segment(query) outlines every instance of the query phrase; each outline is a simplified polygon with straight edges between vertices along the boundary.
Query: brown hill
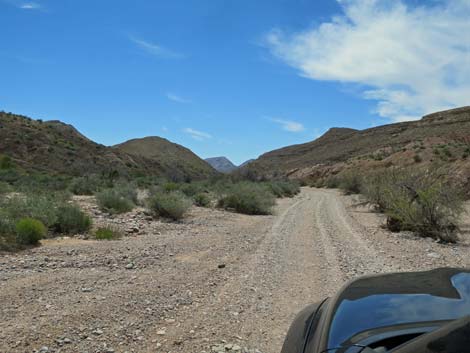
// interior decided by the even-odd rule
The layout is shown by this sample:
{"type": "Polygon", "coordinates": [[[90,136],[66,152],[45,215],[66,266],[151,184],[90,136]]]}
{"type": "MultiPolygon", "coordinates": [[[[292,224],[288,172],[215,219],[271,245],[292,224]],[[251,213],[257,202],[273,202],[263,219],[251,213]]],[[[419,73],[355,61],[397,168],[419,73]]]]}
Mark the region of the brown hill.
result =
{"type": "MultiPolygon", "coordinates": [[[[85,174],[117,172],[122,175],[149,175],[171,177],[176,175],[181,179],[193,179],[211,175],[216,172],[206,169],[207,175],[198,170],[193,172],[191,167],[177,163],[173,164],[166,159],[150,158],[128,153],[118,148],[107,147],[89,140],[72,126],[58,121],[50,121],[34,120],[24,116],[0,112],[0,154],[8,155],[19,166],[28,171],[35,171],[76,176],[85,174]]],[[[165,140],[166,150],[173,148],[176,154],[182,147],[165,140]]],[[[199,159],[196,155],[192,155],[194,159],[199,159]]],[[[184,154],[189,153],[185,149],[184,154]]]]}
{"type": "Polygon", "coordinates": [[[179,179],[184,179],[188,174],[194,178],[202,178],[215,175],[216,171],[205,161],[200,158],[190,150],[180,145],[171,142],[161,137],[152,136],[138,139],[133,139],[113,147],[114,150],[123,152],[129,155],[143,158],[154,161],[158,161],[164,170],[174,178],[179,179]]]}
{"type": "Polygon", "coordinates": [[[391,165],[410,165],[438,161],[454,166],[460,170],[468,167],[470,150],[470,106],[431,114],[417,121],[397,123],[361,130],[357,130],[341,128],[333,128],[319,138],[311,142],[282,148],[262,155],[248,166],[243,168],[243,172],[260,177],[272,177],[286,175],[294,178],[307,179],[313,179],[324,176],[329,173],[335,173],[344,168],[370,168],[391,165]]]}

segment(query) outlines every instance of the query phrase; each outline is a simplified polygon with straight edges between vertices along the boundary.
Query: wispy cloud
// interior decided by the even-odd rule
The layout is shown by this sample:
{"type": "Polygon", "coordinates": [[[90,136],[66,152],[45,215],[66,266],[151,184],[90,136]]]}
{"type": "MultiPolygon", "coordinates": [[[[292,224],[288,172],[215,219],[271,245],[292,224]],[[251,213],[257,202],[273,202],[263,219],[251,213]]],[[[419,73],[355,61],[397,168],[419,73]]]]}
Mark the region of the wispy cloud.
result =
{"type": "Polygon", "coordinates": [[[299,70],[301,75],[310,79],[360,84],[362,88],[363,98],[377,101],[376,112],[382,117],[395,121],[410,120],[431,112],[468,104],[470,94],[470,2],[466,0],[440,1],[429,2],[427,6],[414,7],[406,5],[402,0],[338,0],[344,13],[313,28],[301,32],[288,34],[275,29],[265,37],[266,44],[273,54],[289,65],[299,70]]]}
{"type": "Polygon", "coordinates": [[[2,2],[10,5],[20,9],[29,10],[39,10],[43,9],[43,7],[40,3],[36,2],[31,2],[20,0],[0,0],[0,2],[2,2]]]}
{"type": "Polygon", "coordinates": [[[269,120],[280,125],[281,125],[282,129],[286,131],[293,132],[301,132],[305,130],[305,127],[301,123],[289,120],[287,120],[276,118],[269,118],[269,120]]]}
{"type": "Polygon", "coordinates": [[[40,4],[32,2],[27,2],[29,3],[23,3],[19,4],[19,8],[28,10],[32,10],[41,9],[42,7],[40,4]]]}
{"type": "Polygon", "coordinates": [[[182,97],[172,93],[166,93],[166,97],[170,100],[179,103],[185,103],[183,104],[191,103],[192,101],[188,99],[182,97]]]}
{"type": "Polygon", "coordinates": [[[132,36],[129,36],[129,39],[141,49],[154,56],[167,59],[180,59],[185,56],[182,54],[146,40],[132,36]]]}
{"type": "Polygon", "coordinates": [[[198,141],[201,141],[212,138],[213,137],[209,134],[205,132],[200,131],[190,128],[185,128],[183,131],[188,134],[194,139],[198,141]]]}

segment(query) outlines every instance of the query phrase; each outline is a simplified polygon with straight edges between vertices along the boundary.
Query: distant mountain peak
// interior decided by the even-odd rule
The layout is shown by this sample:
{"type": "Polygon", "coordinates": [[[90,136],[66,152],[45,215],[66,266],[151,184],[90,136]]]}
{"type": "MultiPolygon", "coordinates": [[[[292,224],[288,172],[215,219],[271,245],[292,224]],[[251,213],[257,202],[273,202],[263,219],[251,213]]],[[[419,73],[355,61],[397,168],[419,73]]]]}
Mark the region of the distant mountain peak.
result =
{"type": "Polygon", "coordinates": [[[223,173],[229,173],[237,169],[237,166],[232,163],[227,157],[221,156],[219,157],[211,157],[204,160],[208,163],[216,170],[223,173]]]}

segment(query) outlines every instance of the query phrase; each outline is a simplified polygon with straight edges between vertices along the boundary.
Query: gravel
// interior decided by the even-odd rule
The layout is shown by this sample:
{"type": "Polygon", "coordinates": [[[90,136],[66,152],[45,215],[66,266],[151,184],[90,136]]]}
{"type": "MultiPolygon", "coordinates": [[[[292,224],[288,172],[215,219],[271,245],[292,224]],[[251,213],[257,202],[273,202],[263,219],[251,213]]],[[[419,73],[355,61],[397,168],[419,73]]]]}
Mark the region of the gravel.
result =
{"type": "MultiPolygon", "coordinates": [[[[119,240],[105,241],[85,240],[83,236],[44,241],[41,247],[15,254],[0,254],[0,348],[6,352],[174,352],[278,353],[293,317],[305,306],[333,294],[349,279],[364,274],[428,269],[445,266],[468,267],[470,262],[468,234],[463,235],[460,244],[445,245],[404,233],[394,234],[382,229],[383,217],[372,212],[355,197],[343,196],[333,190],[303,188],[302,193],[295,198],[279,200],[274,216],[249,216],[195,207],[184,221],[173,223],[149,218],[141,208],[124,215],[112,216],[101,213],[91,197],[79,197],[79,203],[93,217],[95,226],[113,225],[127,235],[119,240]]],[[[462,229],[468,231],[469,222],[466,218],[462,229]]]]}

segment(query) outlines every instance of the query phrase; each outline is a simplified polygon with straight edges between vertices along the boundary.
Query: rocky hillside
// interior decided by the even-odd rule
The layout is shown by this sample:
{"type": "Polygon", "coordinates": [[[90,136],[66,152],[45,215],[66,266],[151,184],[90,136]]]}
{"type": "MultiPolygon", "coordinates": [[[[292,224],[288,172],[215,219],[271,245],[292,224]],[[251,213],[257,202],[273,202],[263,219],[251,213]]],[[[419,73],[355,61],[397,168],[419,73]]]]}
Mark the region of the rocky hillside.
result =
{"type": "Polygon", "coordinates": [[[36,171],[54,174],[75,175],[98,173],[107,173],[116,171],[123,175],[150,175],[170,177],[176,174],[182,178],[198,178],[215,174],[213,170],[196,156],[182,147],[165,140],[165,151],[173,149],[174,153],[162,159],[147,157],[145,155],[131,154],[120,148],[114,148],[95,143],[84,136],[72,126],[58,121],[50,121],[34,120],[24,116],[0,112],[0,154],[10,156],[16,165],[28,171],[36,171]],[[192,163],[183,163],[190,153],[192,159],[204,164],[205,168],[193,170],[192,163]],[[178,158],[176,163],[170,164],[180,150],[184,157],[178,158]]]}
{"type": "Polygon", "coordinates": [[[213,168],[222,173],[229,173],[237,169],[237,166],[232,163],[228,158],[224,157],[211,157],[213,158],[209,158],[205,159],[206,162],[210,164],[213,168]]]}
{"type": "Polygon", "coordinates": [[[372,168],[381,166],[400,165],[406,166],[436,162],[446,163],[451,167],[461,171],[470,169],[470,106],[431,114],[417,121],[397,123],[361,130],[357,130],[345,128],[332,128],[321,137],[311,142],[287,147],[264,154],[243,169],[243,173],[249,173],[253,175],[270,177],[287,175],[291,177],[303,179],[313,179],[324,176],[329,173],[335,173],[345,168],[372,168]]]}
{"type": "Polygon", "coordinates": [[[191,176],[194,178],[202,178],[215,175],[216,171],[205,161],[200,158],[190,150],[180,145],[171,142],[161,137],[152,136],[138,139],[133,139],[113,147],[115,151],[123,152],[129,155],[138,158],[144,158],[159,163],[164,170],[171,175],[172,179],[184,180],[186,176],[191,176]]]}

